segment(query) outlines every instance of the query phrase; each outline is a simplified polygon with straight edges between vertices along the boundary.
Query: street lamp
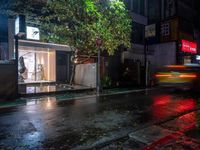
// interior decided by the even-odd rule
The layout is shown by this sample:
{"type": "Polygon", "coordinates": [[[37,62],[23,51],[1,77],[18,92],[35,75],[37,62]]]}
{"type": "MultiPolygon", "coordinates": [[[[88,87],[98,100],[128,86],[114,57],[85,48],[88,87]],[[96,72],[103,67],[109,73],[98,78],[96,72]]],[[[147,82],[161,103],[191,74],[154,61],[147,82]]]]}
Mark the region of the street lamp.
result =
{"type": "Polygon", "coordinates": [[[148,71],[149,69],[147,56],[148,48],[148,44],[149,44],[148,42],[149,38],[152,38],[156,36],[156,24],[149,24],[151,25],[146,25],[145,28],[144,43],[144,64],[145,80],[145,87],[148,86],[148,71]]]}

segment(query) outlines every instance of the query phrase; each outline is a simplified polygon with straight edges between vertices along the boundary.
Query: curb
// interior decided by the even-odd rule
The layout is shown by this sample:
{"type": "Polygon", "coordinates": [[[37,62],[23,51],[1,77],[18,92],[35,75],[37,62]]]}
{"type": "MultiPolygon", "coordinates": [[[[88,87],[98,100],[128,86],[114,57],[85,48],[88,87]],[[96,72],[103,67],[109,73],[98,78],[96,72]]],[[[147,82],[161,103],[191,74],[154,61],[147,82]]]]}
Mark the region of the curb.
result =
{"type": "MultiPolygon", "coordinates": [[[[37,95],[34,94],[30,95],[26,95],[22,97],[17,100],[18,102],[21,101],[21,103],[13,104],[12,104],[13,102],[12,101],[9,105],[9,103],[6,105],[0,106],[0,109],[12,107],[22,106],[25,105],[28,100],[26,98],[38,99],[47,96],[52,96],[56,94],[66,94],[67,92],[72,93],[80,92],[78,93],[85,92],[91,92],[94,90],[92,89],[84,89],[76,90],[74,89],[70,91],[59,91],[59,93],[53,93],[55,92],[49,93],[48,94],[48,95],[46,94],[48,93],[40,93],[37,95]]],[[[114,92],[103,94],[98,95],[96,94],[87,95],[71,97],[72,98],[59,99],[59,101],[57,102],[64,101],[79,99],[84,99],[98,97],[107,96],[120,95],[132,93],[137,92],[148,91],[156,89],[154,88],[150,88],[148,89],[142,89],[128,90],[120,92],[114,92]]]]}
{"type": "Polygon", "coordinates": [[[156,121],[152,121],[152,122],[146,124],[139,127],[136,127],[135,129],[128,133],[112,139],[110,139],[101,143],[95,144],[91,146],[81,146],[73,148],[73,150],[84,150],[99,149],[109,145],[113,143],[114,142],[120,141],[121,139],[130,138],[129,135],[130,134],[133,132],[146,128],[153,125],[159,125],[166,122],[173,120],[174,120],[174,119],[179,117],[193,112],[196,111],[200,110],[200,108],[196,108],[179,114],[173,116],[166,119],[156,121]]]}
{"type": "Polygon", "coordinates": [[[94,91],[94,88],[87,88],[83,89],[71,89],[58,91],[54,91],[37,93],[23,94],[19,94],[19,96],[25,98],[23,97],[27,98],[26,97],[28,98],[30,97],[41,96],[48,96],[56,94],[63,94],[69,92],[73,93],[77,92],[81,92],[94,91]]]}

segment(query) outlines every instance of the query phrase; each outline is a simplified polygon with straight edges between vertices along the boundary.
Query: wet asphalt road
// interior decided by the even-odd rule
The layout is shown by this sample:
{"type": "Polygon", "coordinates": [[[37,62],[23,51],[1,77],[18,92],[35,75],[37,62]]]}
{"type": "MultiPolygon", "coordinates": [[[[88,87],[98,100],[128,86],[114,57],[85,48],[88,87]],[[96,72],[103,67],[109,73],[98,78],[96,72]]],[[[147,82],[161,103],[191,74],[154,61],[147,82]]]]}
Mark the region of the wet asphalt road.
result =
{"type": "Polygon", "coordinates": [[[81,145],[84,146],[90,146],[98,141],[99,142],[106,140],[107,138],[129,133],[131,131],[141,126],[149,123],[169,118],[170,117],[193,109],[199,106],[199,98],[187,92],[179,92],[166,89],[155,89],[148,91],[136,92],[129,94],[125,94],[81,99],[61,101],[57,101],[55,97],[46,97],[41,100],[36,99],[29,102],[24,106],[0,109],[0,149],[17,149],[21,150],[26,149],[53,149],[70,149],[75,148],[79,149],[81,145]]]}

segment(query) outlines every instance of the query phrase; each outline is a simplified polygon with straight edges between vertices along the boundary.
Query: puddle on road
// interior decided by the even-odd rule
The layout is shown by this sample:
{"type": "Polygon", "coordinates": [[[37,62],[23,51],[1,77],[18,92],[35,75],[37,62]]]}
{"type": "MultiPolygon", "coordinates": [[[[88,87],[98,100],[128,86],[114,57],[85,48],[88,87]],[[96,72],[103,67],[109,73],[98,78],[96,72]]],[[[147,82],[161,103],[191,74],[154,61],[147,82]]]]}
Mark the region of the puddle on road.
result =
{"type": "MultiPolygon", "coordinates": [[[[196,100],[189,97],[178,96],[173,94],[161,94],[157,93],[154,95],[142,93],[104,97],[96,98],[97,97],[80,100],[67,100],[61,101],[53,97],[47,97],[39,99],[33,99],[32,101],[28,101],[25,107],[20,108],[18,116],[12,116],[11,119],[16,119],[14,124],[22,118],[24,118],[31,122],[37,130],[31,134],[27,134],[26,139],[31,140],[37,144],[38,144],[36,139],[40,139],[43,143],[45,148],[56,146],[55,147],[63,146],[64,148],[68,148],[87,142],[88,139],[93,142],[97,139],[109,133],[113,133],[113,131],[125,130],[129,127],[135,127],[137,125],[135,120],[142,116],[140,119],[146,123],[152,120],[164,119],[169,117],[195,108],[197,104],[196,100]],[[70,130],[75,129],[77,130],[70,130]]],[[[179,122],[183,125],[189,120],[193,122],[197,120],[195,115],[181,117],[179,122]]],[[[10,119],[6,120],[10,122],[10,119]]],[[[177,124],[173,122],[172,124],[177,124]]]]}
{"type": "Polygon", "coordinates": [[[162,94],[164,95],[159,95],[152,97],[152,103],[148,109],[141,113],[142,117],[141,118],[141,122],[153,120],[155,121],[169,118],[173,116],[176,116],[185,112],[192,110],[196,108],[198,104],[197,100],[194,99],[188,96],[183,97],[183,96],[178,95],[174,95],[166,94],[168,95],[162,94]]]}

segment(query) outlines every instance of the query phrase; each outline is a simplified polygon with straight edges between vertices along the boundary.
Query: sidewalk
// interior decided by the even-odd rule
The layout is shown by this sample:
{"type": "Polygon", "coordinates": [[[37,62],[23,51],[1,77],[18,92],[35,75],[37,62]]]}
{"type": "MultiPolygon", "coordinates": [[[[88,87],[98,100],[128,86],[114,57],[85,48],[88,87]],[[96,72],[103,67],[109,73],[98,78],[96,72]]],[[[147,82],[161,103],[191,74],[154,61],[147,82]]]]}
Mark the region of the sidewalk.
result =
{"type": "MultiPolygon", "coordinates": [[[[57,100],[55,101],[62,101],[78,99],[82,98],[97,97],[95,89],[78,86],[74,86],[74,88],[69,88],[67,87],[63,89],[57,91],[47,92],[37,93],[23,94],[22,93],[20,98],[13,100],[0,102],[0,108],[13,107],[24,105],[25,105],[29,102],[37,100],[38,101],[42,101],[44,98],[53,97],[57,100]]],[[[143,91],[145,89],[143,88],[112,88],[114,89],[109,89],[103,90],[101,94],[98,96],[103,96],[119,94],[125,94],[135,92],[143,91]]],[[[152,89],[148,89],[146,90],[150,90],[152,89]]]]}
{"type": "Polygon", "coordinates": [[[94,90],[94,88],[90,87],[83,86],[79,85],[60,84],[54,83],[42,83],[38,84],[23,84],[19,85],[19,92],[20,96],[24,97],[31,96],[39,96],[44,95],[57,94],[67,92],[79,91],[83,91],[94,90]]]}
{"type": "Polygon", "coordinates": [[[23,145],[35,149],[43,148],[66,149],[74,148],[74,150],[85,149],[102,149],[107,150],[112,149],[137,150],[152,147],[152,150],[156,147],[170,144],[169,141],[179,141],[179,136],[182,140],[183,135],[178,132],[186,128],[191,127],[191,123],[195,122],[196,115],[193,113],[197,112],[199,105],[195,105],[198,99],[194,99],[190,96],[173,94],[169,95],[164,91],[157,89],[133,89],[114,89],[104,90],[100,96],[97,96],[95,92],[78,92],[74,93],[70,92],[63,94],[57,94],[49,96],[40,96],[25,98],[20,98],[25,102],[22,107],[6,109],[2,109],[1,126],[2,137],[10,134],[13,136],[10,136],[2,142],[5,146],[10,145],[14,147],[23,145]],[[132,133],[133,141],[129,137],[130,133],[132,133]],[[19,131],[24,131],[19,136],[19,131]],[[20,139],[13,138],[17,135],[20,139]],[[16,144],[10,144],[10,140],[16,144]],[[131,93],[129,94],[122,94],[124,93],[131,93]],[[27,136],[31,138],[26,139],[27,136]],[[18,143],[19,140],[22,144],[18,143]],[[25,143],[22,141],[28,141],[25,143]]]}
{"type": "Polygon", "coordinates": [[[103,148],[103,150],[113,149],[117,149],[121,147],[125,150],[130,150],[128,149],[137,150],[153,150],[158,149],[167,150],[171,149],[192,150],[196,150],[200,149],[200,141],[199,143],[200,135],[199,131],[200,129],[196,126],[199,124],[195,117],[200,114],[200,109],[199,111],[195,111],[181,116],[177,118],[170,121],[168,121],[159,125],[152,125],[142,129],[136,131],[129,134],[128,138],[120,140],[111,144],[110,145],[103,148]]]}

